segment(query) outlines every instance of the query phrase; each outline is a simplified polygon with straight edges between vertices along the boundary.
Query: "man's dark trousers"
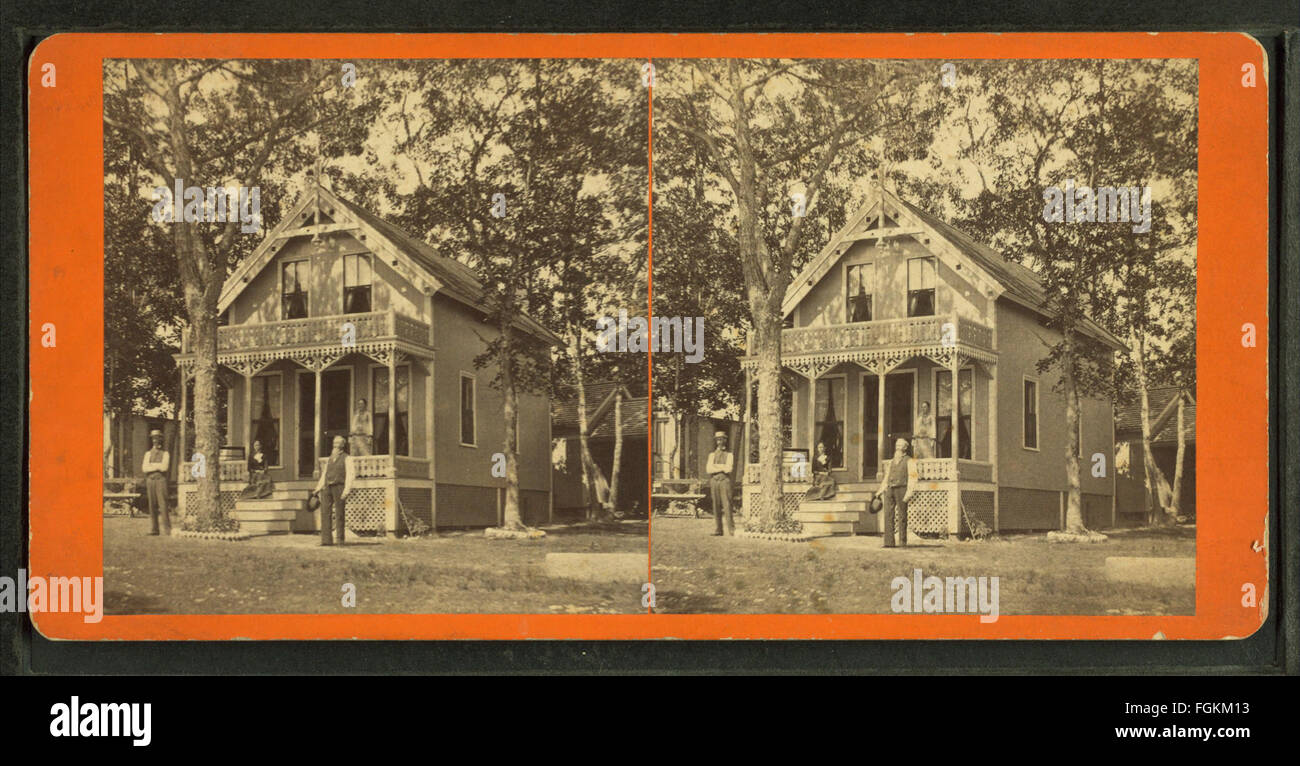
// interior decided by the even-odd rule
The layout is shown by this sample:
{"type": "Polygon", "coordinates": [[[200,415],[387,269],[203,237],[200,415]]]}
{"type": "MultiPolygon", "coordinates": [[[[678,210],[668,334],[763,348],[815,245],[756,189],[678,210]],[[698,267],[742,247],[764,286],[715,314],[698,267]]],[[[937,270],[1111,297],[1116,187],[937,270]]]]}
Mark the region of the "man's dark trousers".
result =
{"type": "Polygon", "coordinates": [[[900,546],[906,547],[908,538],[907,530],[908,514],[908,503],[904,500],[907,490],[907,486],[894,486],[888,488],[883,498],[884,528],[884,547],[895,547],[895,532],[897,532],[900,546]]]}
{"type": "Polygon", "coordinates": [[[729,475],[722,473],[716,473],[710,478],[711,498],[714,512],[717,534],[724,534],[724,518],[725,520],[725,535],[731,535],[734,531],[734,524],[732,510],[732,483],[729,475]]]}
{"type": "Polygon", "coordinates": [[[152,525],[151,534],[159,534],[159,518],[161,513],[162,528],[167,535],[171,535],[171,523],[168,510],[167,491],[167,480],[164,474],[155,472],[149,474],[146,480],[146,490],[152,525]]]}
{"type": "Polygon", "coordinates": [[[326,484],[320,496],[320,532],[322,545],[332,545],[331,528],[334,530],[338,543],[342,544],[344,540],[345,514],[343,495],[344,483],[326,484]]]}

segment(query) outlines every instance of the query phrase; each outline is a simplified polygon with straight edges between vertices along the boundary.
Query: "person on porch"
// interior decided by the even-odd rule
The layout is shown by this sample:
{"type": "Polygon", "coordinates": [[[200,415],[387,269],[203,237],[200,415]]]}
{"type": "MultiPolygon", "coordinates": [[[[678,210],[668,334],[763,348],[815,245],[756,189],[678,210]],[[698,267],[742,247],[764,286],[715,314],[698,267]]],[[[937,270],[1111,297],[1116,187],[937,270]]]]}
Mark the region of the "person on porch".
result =
{"type": "Polygon", "coordinates": [[[163,447],[163,432],[157,428],[150,431],[151,449],[146,452],[142,462],[142,473],[145,477],[147,499],[151,520],[151,535],[156,536],[160,534],[159,519],[161,514],[163,534],[171,536],[171,524],[168,507],[168,485],[167,478],[170,462],[170,455],[163,447]]]}
{"type": "Polygon", "coordinates": [[[351,491],[354,478],[354,466],[346,451],[347,442],[341,434],[333,438],[333,450],[327,461],[315,490],[320,500],[320,522],[321,546],[329,546],[335,544],[330,535],[332,529],[339,545],[344,544],[345,520],[345,510],[344,503],[351,491]]]}
{"type": "Polygon", "coordinates": [[[247,462],[249,483],[241,492],[239,499],[260,499],[270,497],[274,489],[274,484],[269,475],[269,466],[260,440],[254,440],[252,450],[247,462]]]}
{"type": "Polygon", "coordinates": [[[920,410],[915,420],[913,432],[913,448],[914,456],[918,459],[932,459],[935,455],[935,421],[928,401],[921,401],[920,410]]]}
{"type": "Polygon", "coordinates": [[[353,417],[350,438],[350,454],[354,456],[367,456],[373,454],[372,444],[373,438],[373,419],[365,398],[358,400],[356,410],[353,417]]]}
{"type": "Polygon", "coordinates": [[[878,492],[883,498],[883,548],[894,548],[897,533],[898,547],[907,547],[908,534],[907,529],[908,506],[915,490],[917,482],[917,470],[916,459],[908,456],[908,441],[902,437],[896,440],[893,457],[887,465],[878,492]]]}
{"type": "Polygon", "coordinates": [[[727,434],[718,430],[715,434],[715,450],[709,455],[706,466],[706,471],[710,477],[711,496],[716,526],[714,536],[723,536],[725,519],[725,534],[730,537],[735,532],[731,505],[732,485],[731,474],[734,464],[733,455],[727,449],[727,434]]]}
{"type": "Polygon", "coordinates": [[[831,474],[831,461],[824,442],[819,442],[817,446],[817,453],[813,461],[813,480],[812,485],[805,495],[805,500],[827,500],[833,498],[837,491],[837,484],[831,474]]]}

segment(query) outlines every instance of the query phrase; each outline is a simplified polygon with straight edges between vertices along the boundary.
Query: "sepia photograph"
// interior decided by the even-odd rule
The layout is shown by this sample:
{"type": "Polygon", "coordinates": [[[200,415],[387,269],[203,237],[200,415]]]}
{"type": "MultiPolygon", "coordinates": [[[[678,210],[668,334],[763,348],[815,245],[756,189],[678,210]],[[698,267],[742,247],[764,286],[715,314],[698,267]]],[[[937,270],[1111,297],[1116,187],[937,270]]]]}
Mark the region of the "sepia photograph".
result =
{"type": "Polygon", "coordinates": [[[993,623],[1001,615],[1195,614],[1196,510],[1197,61],[1191,60],[849,60],[701,59],[657,61],[654,101],[654,314],[699,317],[707,324],[705,359],[695,364],[677,354],[654,357],[652,561],[660,613],[962,613],[993,623]]]}
{"type": "Polygon", "coordinates": [[[648,98],[640,82],[640,62],[603,59],[334,61],[330,60],[104,60],[104,607],[107,614],[378,613],[627,613],[643,611],[641,586],[648,576],[648,371],[645,355],[599,348],[594,317],[647,313],[648,98]]]}

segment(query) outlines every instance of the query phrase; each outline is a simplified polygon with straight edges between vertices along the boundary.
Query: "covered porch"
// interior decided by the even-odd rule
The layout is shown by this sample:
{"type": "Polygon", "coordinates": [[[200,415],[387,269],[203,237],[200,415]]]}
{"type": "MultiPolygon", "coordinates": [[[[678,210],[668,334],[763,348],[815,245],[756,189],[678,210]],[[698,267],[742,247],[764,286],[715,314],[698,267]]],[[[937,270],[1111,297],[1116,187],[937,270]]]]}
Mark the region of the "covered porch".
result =
{"type": "MultiPolygon", "coordinates": [[[[912,501],[908,527],[914,532],[957,535],[970,527],[973,517],[995,526],[996,488],[996,359],[989,328],[954,315],[789,329],[783,332],[782,381],[786,489],[782,505],[797,518],[829,507],[829,501],[803,502],[819,446],[825,450],[838,488],[833,533],[879,531],[880,517],[865,512],[901,437],[912,445],[922,486],[912,501]],[[929,432],[929,438],[917,440],[918,430],[929,432]]],[[[748,404],[745,416],[747,453],[743,506],[747,514],[758,489],[757,439],[748,404]]],[[[748,387],[752,392],[757,357],[742,359],[748,387]]]]}
{"type": "Polygon", "coordinates": [[[233,512],[239,493],[248,482],[248,461],[254,442],[259,442],[275,487],[275,512],[294,507],[293,532],[317,529],[319,512],[306,511],[306,501],[336,435],[345,437],[355,473],[354,491],[347,501],[347,526],[356,531],[396,532],[410,526],[410,517],[433,525],[433,351],[428,345],[428,326],[390,311],[218,328],[219,421],[223,427],[222,448],[218,456],[196,456],[189,413],[195,360],[188,347],[176,357],[181,373],[182,418],[179,439],[189,460],[181,461],[179,503],[182,514],[194,492],[195,471],[215,471],[221,483],[222,505],[233,512]],[[360,414],[372,433],[370,439],[355,439],[360,414]],[[337,335],[343,342],[325,343],[337,335]]]}

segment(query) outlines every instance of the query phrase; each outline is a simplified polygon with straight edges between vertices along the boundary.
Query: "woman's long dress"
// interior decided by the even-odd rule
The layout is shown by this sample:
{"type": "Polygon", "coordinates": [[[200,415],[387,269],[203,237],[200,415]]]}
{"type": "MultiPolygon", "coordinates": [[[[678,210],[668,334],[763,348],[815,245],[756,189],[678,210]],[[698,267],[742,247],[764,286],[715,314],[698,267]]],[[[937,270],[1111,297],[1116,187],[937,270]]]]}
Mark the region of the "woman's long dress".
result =
{"type": "Polygon", "coordinates": [[[805,500],[825,500],[833,498],[837,491],[837,485],[830,473],[829,458],[826,454],[819,454],[814,461],[813,482],[811,488],[805,494],[805,500]]]}
{"type": "Polygon", "coordinates": [[[242,491],[238,499],[260,499],[270,497],[275,487],[270,477],[264,455],[253,455],[248,460],[249,483],[242,491]]]}

